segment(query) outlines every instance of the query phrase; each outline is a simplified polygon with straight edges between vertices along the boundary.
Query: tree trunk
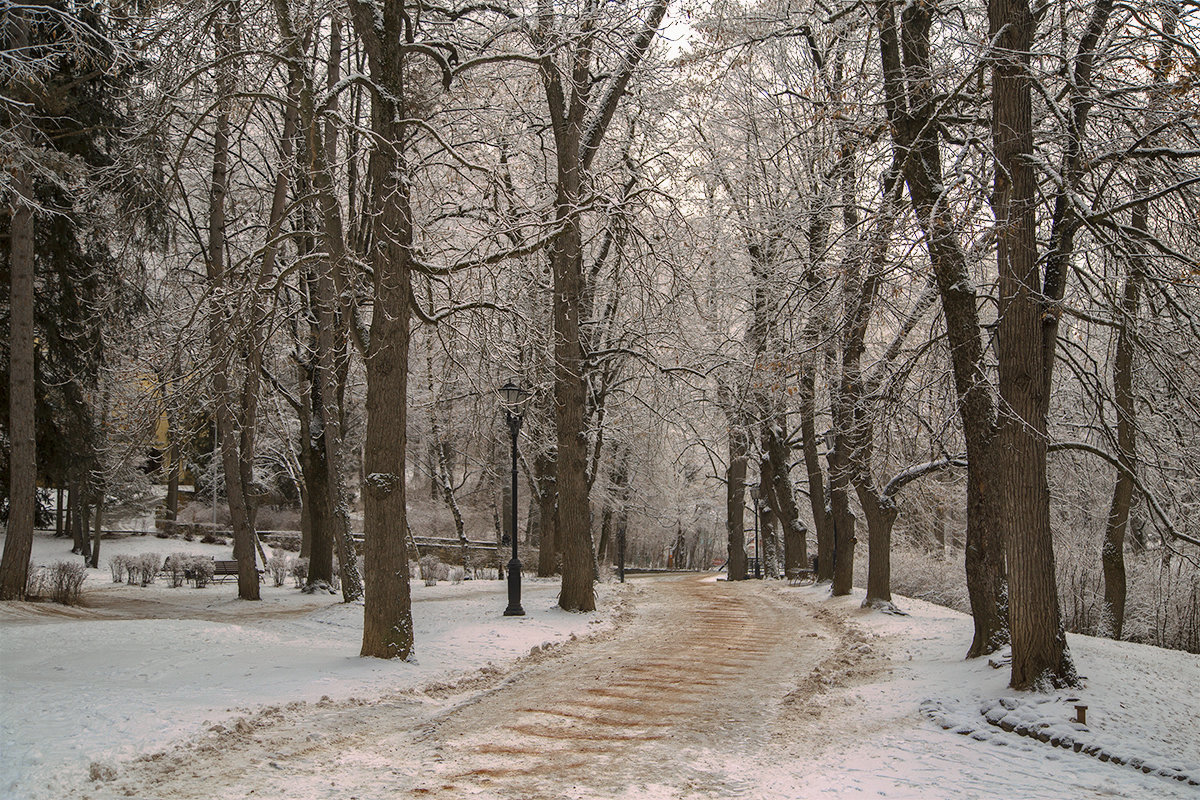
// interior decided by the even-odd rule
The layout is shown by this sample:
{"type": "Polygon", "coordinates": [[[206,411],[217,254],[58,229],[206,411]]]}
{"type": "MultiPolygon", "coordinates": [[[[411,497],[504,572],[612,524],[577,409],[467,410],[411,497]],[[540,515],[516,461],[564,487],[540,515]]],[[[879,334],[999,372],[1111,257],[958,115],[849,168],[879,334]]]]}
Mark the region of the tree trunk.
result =
{"type": "Polygon", "coordinates": [[[406,469],[407,376],[409,364],[409,331],[413,234],[408,169],[403,148],[409,140],[405,43],[411,21],[400,0],[385,0],[381,6],[358,2],[351,3],[354,28],[366,52],[371,77],[382,90],[372,94],[371,127],[377,145],[369,164],[372,237],[367,260],[373,271],[374,302],[366,363],[367,417],[364,464],[365,539],[364,543],[365,591],[362,655],[384,658],[408,658],[413,642],[407,542],[406,469]]]}
{"type": "Polygon", "coordinates": [[[824,476],[820,463],[817,441],[815,407],[815,370],[812,354],[807,354],[802,361],[799,380],[799,407],[803,455],[808,482],[810,503],[816,534],[817,562],[816,581],[832,580],[833,570],[833,530],[831,521],[826,512],[826,502],[824,476]]]}
{"type": "Polygon", "coordinates": [[[779,559],[779,539],[776,525],[777,515],[774,507],[775,501],[773,494],[773,476],[769,460],[763,458],[760,462],[760,470],[758,516],[760,538],[762,549],[758,555],[764,577],[771,579],[779,577],[778,567],[779,559]]]}
{"type": "Polygon", "coordinates": [[[82,491],[77,480],[70,481],[68,504],[68,523],[69,533],[72,539],[72,554],[79,554],[82,550],[83,526],[81,519],[87,516],[87,510],[83,502],[82,491]]]}
{"type": "Polygon", "coordinates": [[[1005,575],[1003,532],[998,514],[998,490],[992,458],[997,421],[996,396],[989,380],[975,289],[962,247],[951,204],[945,200],[938,126],[928,123],[938,108],[930,62],[930,9],[922,5],[905,4],[902,14],[904,48],[901,52],[901,37],[892,0],[879,0],[877,8],[887,113],[893,127],[894,143],[908,188],[911,202],[925,238],[942,305],[956,393],[968,457],[967,523],[965,563],[974,630],[968,658],[994,652],[1008,643],[1008,599],[1005,575]]]}
{"type": "Polygon", "coordinates": [[[745,486],[748,456],[748,445],[743,427],[734,423],[732,412],[727,412],[729,460],[726,472],[726,525],[728,545],[728,567],[727,574],[729,580],[744,580],[747,576],[747,558],[745,540],[745,486]]]}
{"type": "MultiPolygon", "coordinates": [[[[10,439],[9,500],[9,519],[0,570],[0,600],[23,600],[25,596],[36,512],[36,414],[34,361],[35,345],[34,318],[34,225],[32,200],[33,186],[29,174],[18,166],[10,170],[12,181],[9,267],[10,271],[9,310],[9,420],[8,435],[10,439]]],[[[27,24],[18,17],[14,42],[18,44],[27,37],[27,24]]],[[[21,139],[28,140],[26,123],[18,124],[21,139]]]]}
{"type": "Polygon", "coordinates": [[[85,562],[88,567],[95,569],[99,568],[99,558],[102,529],[104,502],[104,494],[102,490],[97,495],[97,500],[95,508],[93,535],[90,551],[85,562]]]}
{"type": "Polygon", "coordinates": [[[177,519],[179,504],[180,460],[180,449],[173,433],[171,431],[172,440],[168,448],[166,456],[168,460],[167,488],[164,515],[165,520],[171,523],[170,530],[174,531],[174,523],[177,519]]]}
{"type": "Polygon", "coordinates": [[[889,498],[883,498],[871,488],[856,482],[856,489],[868,527],[868,573],[867,590],[863,605],[867,606],[892,608],[890,588],[890,555],[892,531],[898,512],[894,502],[889,498]]]}
{"type": "Polygon", "coordinates": [[[1010,591],[1009,617],[1012,652],[1011,688],[1022,689],[1073,686],[1077,681],[1059,611],[1051,534],[1046,442],[1048,404],[1042,332],[1044,308],[1038,295],[1040,273],[1036,239],[1037,186],[1033,158],[1030,58],[1035,22],[1026,0],[989,0],[990,33],[998,45],[992,72],[992,134],[996,166],[993,205],[997,226],[999,277],[999,323],[997,341],[1000,392],[1004,410],[999,418],[995,481],[1001,484],[999,509],[1007,529],[1005,535],[1010,591]]]}
{"type": "MultiPolygon", "coordinates": [[[[330,476],[325,454],[325,446],[322,433],[315,440],[309,436],[301,442],[301,467],[307,489],[307,513],[311,530],[308,555],[309,563],[305,586],[310,588],[322,585],[333,586],[334,528],[337,522],[330,500],[336,495],[329,487],[330,476]]],[[[319,401],[314,398],[314,405],[319,401]]]]}
{"type": "MultiPolygon", "coordinates": [[[[1135,396],[1133,390],[1133,354],[1132,329],[1136,328],[1136,322],[1143,272],[1134,255],[1127,277],[1121,304],[1121,321],[1118,329],[1113,372],[1113,382],[1117,414],[1117,456],[1124,469],[1118,470],[1102,548],[1102,563],[1104,582],[1104,602],[1112,638],[1120,640],[1123,630],[1127,592],[1124,544],[1128,527],[1134,487],[1132,472],[1137,465],[1135,396]]],[[[1138,215],[1135,211],[1135,230],[1138,215]]],[[[1144,226],[1144,212],[1140,215],[1144,226]]]]}
{"type": "Polygon", "coordinates": [[[538,577],[550,577],[557,573],[558,566],[558,557],[556,527],[556,510],[558,501],[556,475],[557,471],[553,453],[540,453],[535,460],[535,465],[539,528],[538,533],[539,558],[537,572],[538,577]]]}
{"type": "Polygon", "coordinates": [[[583,357],[578,315],[583,287],[580,222],[575,211],[580,202],[580,180],[577,149],[565,146],[559,154],[560,172],[556,219],[565,229],[554,241],[550,251],[554,279],[555,413],[557,439],[556,468],[558,501],[555,519],[555,543],[562,560],[562,583],[558,605],[565,610],[587,612],[595,609],[591,564],[590,502],[586,476],[588,449],[584,421],[586,394],[583,357]]]}
{"type": "Polygon", "coordinates": [[[831,592],[833,596],[842,596],[850,594],[853,588],[853,564],[856,541],[856,519],[849,504],[850,472],[846,451],[848,444],[840,431],[836,436],[837,443],[832,453],[828,455],[829,464],[831,509],[833,517],[834,539],[831,592]]]}
{"type": "Polygon", "coordinates": [[[782,409],[777,409],[763,427],[762,444],[770,463],[771,486],[775,512],[782,530],[783,560],[783,574],[790,579],[798,577],[799,571],[807,568],[807,528],[800,517],[788,469],[792,451],[787,441],[786,416],[782,409]]]}
{"type": "MultiPolygon", "coordinates": [[[[1135,241],[1128,256],[1127,276],[1121,303],[1113,370],[1113,381],[1117,419],[1117,458],[1124,469],[1118,470],[1106,527],[1102,555],[1105,606],[1112,638],[1120,639],[1122,635],[1127,595],[1124,543],[1129,526],[1134,486],[1133,474],[1137,466],[1136,409],[1133,383],[1135,335],[1141,290],[1146,278],[1142,262],[1146,255],[1142,241],[1135,241]]],[[[1178,14],[1178,3],[1164,8],[1162,24],[1163,34],[1154,66],[1155,86],[1148,100],[1148,118],[1156,109],[1169,68],[1178,14]]],[[[1133,206],[1130,228],[1145,235],[1149,229],[1150,202],[1145,201],[1133,206]]],[[[1139,161],[1135,196],[1144,197],[1150,193],[1153,181],[1151,170],[1144,161],[1139,161]]],[[[1146,119],[1147,130],[1153,127],[1154,119],[1146,119]]]]}

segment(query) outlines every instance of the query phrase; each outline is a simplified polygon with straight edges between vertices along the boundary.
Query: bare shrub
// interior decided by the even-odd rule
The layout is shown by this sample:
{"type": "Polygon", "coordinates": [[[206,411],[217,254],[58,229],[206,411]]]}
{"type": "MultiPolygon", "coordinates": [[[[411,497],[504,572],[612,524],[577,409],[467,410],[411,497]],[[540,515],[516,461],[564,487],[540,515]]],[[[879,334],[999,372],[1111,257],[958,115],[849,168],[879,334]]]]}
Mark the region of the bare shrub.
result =
{"type": "Polygon", "coordinates": [[[129,557],[125,555],[119,554],[111,557],[108,561],[112,578],[112,582],[118,584],[124,582],[129,566],[129,557]]]}
{"type": "Polygon", "coordinates": [[[271,577],[275,587],[282,587],[289,573],[292,559],[284,551],[274,550],[271,556],[266,562],[266,568],[271,577]]]}
{"type": "Polygon", "coordinates": [[[215,570],[215,565],[211,559],[200,556],[194,556],[189,568],[192,580],[197,588],[202,588],[212,581],[215,570]]]}
{"type": "Polygon", "coordinates": [[[435,555],[427,555],[420,558],[420,570],[425,586],[435,586],[439,580],[444,580],[448,579],[448,569],[435,555]]]}
{"type": "Polygon", "coordinates": [[[309,563],[309,559],[305,558],[299,558],[291,562],[290,573],[293,578],[295,586],[298,589],[303,587],[307,578],[309,563]]]}
{"type": "Polygon", "coordinates": [[[40,598],[45,596],[47,592],[48,570],[44,567],[36,565],[31,562],[27,573],[26,590],[26,598],[40,598]]]}
{"type": "Polygon", "coordinates": [[[180,588],[190,575],[192,564],[196,560],[194,555],[187,553],[173,553],[166,558],[163,564],[163,569],[167,572],[171,588],[180,588]]]}
{"type": "Polygon", "coordinates": [[[135,563],[140,585],[145,586],[153,584],[158,573],[162,568],[163,562],[161,556],[156,553],[151,552],[149,553],[144,553],[137,557],[135,563]]]}
{"type": "Polygon", "coordinates": [[[464,580],[465,570],[459,566],[452,566],[447,568],[448,579],[452,584],[456,585],[460,584],[464,580]]]}
{"type": "Polygon", "coordinates": [[[1175,557],[1168,551],[1151,552],[1127,559],[1129,590],[1123,636],[1132,641],[1200,654],[1200,572],[1185,558],[1175,557]]]}
{"type": "Polygon", "coordinates": [[[86,577],[86,568],[82,563],[76,562],[59,561],[50,567],[49,581],[52,599],[56,602],[66,605],[74,605],[78,603],[82,585],[86,577]]]}

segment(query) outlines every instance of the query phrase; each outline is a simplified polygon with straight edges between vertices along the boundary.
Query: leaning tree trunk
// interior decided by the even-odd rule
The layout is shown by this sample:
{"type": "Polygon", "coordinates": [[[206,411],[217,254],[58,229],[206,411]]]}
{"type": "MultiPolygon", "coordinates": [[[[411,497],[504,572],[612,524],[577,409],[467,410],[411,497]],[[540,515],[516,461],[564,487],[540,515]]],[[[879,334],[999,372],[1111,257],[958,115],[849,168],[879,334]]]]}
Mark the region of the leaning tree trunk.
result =
{"type": "Polygon", "coordinates": [[[1121,306],[1121,321],[1118,329],[1113,376],[1114,391],[1117,410],[1117,457],[1123,468],[1118,470],[1101,553],[1104,582],[1104,601],[1112,638],[1120,639],[1122,635],[1127,596],[1127,585],[1124,544],[1128,527],[1134,487],[1133,472],[1137,464],[1135,396],[1133,390],[1133,338],[1143,272],[1134,255],[1126,281],[1121,306]]]}
{"type": "Polygon", "coordinates": [[[244,492],[242,476],[248,454],[239,454],[239,439],[237,421],[232,405],[234,395],[230,383],[232,352],[229,332],[226,321],[229,288],[225,269],[226,201],[229,180],[228,167],[230,144],[230,107],[233,90],[229,54],[235,51],[235,21],[229,17],[229,6],[224,7],[213,27],[218,52],[226,56],[226,61],[217,71],[217,115],[215,124],[205,265],[211,289],[208,313],[208,333],[215,407],[214,412],[234,538],[234,555],[238,562],[239,599],[260,600],[258,572],[256,568],[255,537],[244,492]]]}
{"type": "MultiPolygon", "coordinates": [[[[1117,456],[1122,468],[1117,473],[1102,551],[1102,563],[1104,579],[1104,600],[1113,639],[1120,639],[1122,635],[1127,596],[1127,583],[1124,548],[1131,510],[1137,461],[1136,422],[1136,398],[1133,387],[1133,361],[1140,295],[1145,281],[1145,268],[1142,262],[1147,256],[1143,243],[1148,231],[1150,203],[1144,200],[1133,207],[1130,228],[1142,234],[1141,240],[1135,240],[1128,257],[1128,271],[1121,304],[1113,371],[1115,402],[1117,409],[1117,456]]],[[[1152,116],[1161,99],[1162,87],[1171,65],[1171,55],[1179,10],[1177,2],[1163,8],[1162,35],[1154,67],[1155,86],[1148,100],[1146,128],[1152,130],[1154,123],[1152,116]]],[[[1135,196],[1146,197],[1152,188],[1152,173],[1145,161],[1139,161],[1135,196]]]]}
{"type": "Polygon", "coordinates": [[[956,392],[968,458],[967,519],[965,569],[975,634],[967,657],[988,654],[1008,644],[1008,594],[1005,573],[1003,532],[1000,525],[998,489],[992,457],[995,445],[997,399],[989,378],[978,308],[978,300],[959,235],[952,204],[945,201],[938,125],[928,124],[939,108],[930,61],[931,8],[909,4],[903,10],[903,37],[897,21],[893,0],[878,0],[877,11],[887,111],[913,209],[924,234],[943,309],[956,392]]]}
{"type": "Polygon", "coordinates": [[[1046,440],[1048,403],[1043,330],[1045,310],[1038,296],[1040,271],[1036,238],[1037,183],[1033,165],[1032,80],[1029,61],[1036,19],[1025,0],[989,0],[990,31],[998,46],[992,69],[992,133],[996,165],[993,206],[997,223],[997,254],[999,269],[999,320],[997,346],[1000,391],[1004,412],[1000,415],[994,479],[1000,486],[1000,512],[1007,528],[1005,537],[1010,589],[1009,616],[1012,650],[1010,687],[1017,689],[1074,686],[1078,681],[1068,649],[1058,603],[1051,532],[1046,440]]]}

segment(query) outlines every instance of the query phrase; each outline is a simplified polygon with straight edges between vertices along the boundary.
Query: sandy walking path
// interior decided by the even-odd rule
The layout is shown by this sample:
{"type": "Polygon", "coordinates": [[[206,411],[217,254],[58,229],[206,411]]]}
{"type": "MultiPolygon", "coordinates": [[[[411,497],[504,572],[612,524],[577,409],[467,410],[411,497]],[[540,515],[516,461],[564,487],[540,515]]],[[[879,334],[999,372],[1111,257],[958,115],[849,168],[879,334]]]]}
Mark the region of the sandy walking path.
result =
{"type": "Polygon", "coordinates": [[[639,580],[628,596],[629,611],[613,632],[528,658],[506,673],[488,671],[461,684],[376,700],[270,708],[254,718],[234,721],[183,747],[125,766],[113,780],[93,783],[91,797],[193,798],[234,797],[367,799],[405,797],[465,798],[720,797],[755,793],[751,765],[763,763],[781,718],[794,717],[797,689],[846,637],[844,622],[751,585],[679,576],[639,580]]]}

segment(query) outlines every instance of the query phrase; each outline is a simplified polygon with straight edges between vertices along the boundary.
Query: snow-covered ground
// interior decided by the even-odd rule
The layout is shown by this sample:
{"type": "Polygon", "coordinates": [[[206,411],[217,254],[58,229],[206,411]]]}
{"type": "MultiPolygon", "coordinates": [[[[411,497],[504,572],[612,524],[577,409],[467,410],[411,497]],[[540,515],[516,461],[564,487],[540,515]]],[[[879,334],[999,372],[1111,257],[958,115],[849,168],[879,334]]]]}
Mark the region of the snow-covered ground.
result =
{"type": "MultiPolygon", "coordinates": [[[[548,643],[559,642],[603,628],[607,618],[564,613],[556,608],[558,582],[525,578],[523,595],[526,617],[502,617],[507,601],[506,584],[498,581],[442,582],[432,588],[413,582],[416,653],[410,663],[359,658],[363,606],[341,604],[339,595],[307,596],[289,585],[279,588],[263,582],[261,603],[239,602],[234,580],[208,586],[170,588],[162,578],[147,588],[112,583],[106,560],[116,554],[191,552],[231,559],[231,548],[150,536],[103,541],[100,570],[90,570],[84,588],[85,608],[71,609],[47,603],[0,603],[0,799],[61,798],[48,784],[52,776],[86,773],[91,762],[106,764],[160,748],[263,706],[322,699],[369,698],[472,674],[492,663],[504,664],[548,643]]],[[[40,535],[35,538],[34,564],[73,559],[69,541],[40,535]]]]}
{"type": "MultiPolygon", "coordinates": [[[[204,589],[113,586],[105,569],[89,575],[83,610],[34,603],[0,605],[0,797],[20,800],[108,795],[123,781],[92,783],[86,776],[93,763],[102,777],[135,755],[156,753],[193,740],[197,760],[221,730],[259,725],[267,707],[283,707],[286,720],[259,744],[244,736],[250,764],[265,753],[302,752],[336,711],[320,699],[362,698],[364,715],[373,714],[371,700],[422,689],[418,703],[440,696],[438,686],[458,682],[453,698],[427,712],[445,719],[493,684],[471,679],[482,671],[498,674],[535,648],[612,627],[612,614],[570,615],[554,610],[557,582],[526,582],[524,619],[503,618],[504,584],[494,581],[414,588],[417,653],[412,664],[359,659],[362,608],[265,585],[263,603],[239,602],[233,582],[204,589]]],[[[961,658],[970,639],[970,618],[937,606],[897,597],[908,617],[861,610],[861,595],[831,599],[826,588],[750,582],[735,593],[753,608],[769,599],[778,638],[798,629],[795,647],[814,648],[819,667],[803,667],[795,689],[773,708],[769,739],[729,730],[727,742],[741,736],[742,750],[704,752],[700,767],[742,796],[775,800],[801,797],[968,798],[1200,798],[1200,755],[1200,656],[1074,635],[1069,641],[1085,686],[1074,692],[1040,696],[1007,690],[1008,669],[961,658]],[[1074,723],[1075,705],[1088,705],[1086,726],[1074,723]],[[780,601],[794,608],[780,617],[780,601]]],[[[677,742],[650,737],[639,757],[664,769],[625,794],[651,800],[716,796],[716,783],[679,782],[677,742]]],[[[635,616],[647,614],[681,632],[702,626],[685,610],[671,611],[651,578],[619,594],[635,616]]],[[[568,648],[554,679],[559,685],[585,653],[595,662],[629,655],[624,639],[639,626],[629,622],[614,635],[568,648]]],[[[419,761],[433,744],[406,737],[424,718],[389,722],[388,766],[419,761]]],[[[336,748],[325,764],[350,785],[371,786],[379,752],[356,759],[336,748]]],[[[141,537],[110,543],[105,553],[183,550],[184,543],[141,537]]],[[[268,797],[344,797],[327,779],[296,795],[286,782],[266,791],[268,797]]],[[[62,540],[39,539],[36,561],[70,557],[62,540]]],[[[615,796],[574,783],[558,796],[586,798],[615,796]]],[[[618,598],[615,587],[603,587],[602,607],[610,610],[618,598]]],[[[191,544],[186,548],[228,558],[228,549],[191,544]]],[[[735,674],[739,660],[735,651],[722,660],[724,673],[735,674]]],[[[164,758],[187,764],[191,749],[164,758]]],[[[306,754],[296,769],[313,769],[306,754]]],[[[393,713],[385,702],[375,716],[393,713]]],[[[660,668],[676,662],[651,658],[660,668]]]]}
{"type": "Polygon", "coordinates": [[[863,653],[884,652],[888,659],[876,673],[859,677],[854,664],[829,663],[814,685],[827,685],[801,707],[812,724],[793,726],[789,748],[805,756],[792,765],[778,759],[763,766],[762,780],[774,789],[765,796],[927,798],[1048,798],[1118,797],[1133,798],[1200,797],[1200,656],[1093,637],[1069,635],[1069,645],[1083,681],[1082,689],[1041,695],[1008,690],[1009,669],[991,666],[988,659],[963,660],[972,632],[971,618],[939,606],[900,597],[896,601],[909,616],[892,616],[859,608],[864,593],[830,599],[827,586],[781,589],[864,630],[863,653]],[[1086,725],[1075,724],[1076,705],[1087,705],[1086,725]]]}

